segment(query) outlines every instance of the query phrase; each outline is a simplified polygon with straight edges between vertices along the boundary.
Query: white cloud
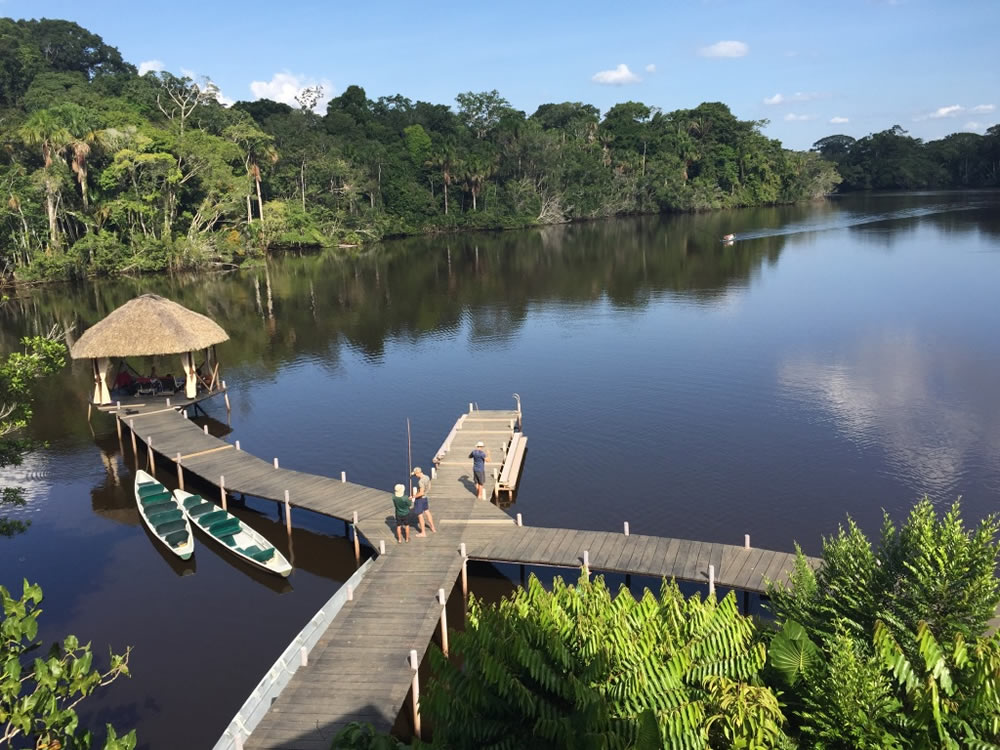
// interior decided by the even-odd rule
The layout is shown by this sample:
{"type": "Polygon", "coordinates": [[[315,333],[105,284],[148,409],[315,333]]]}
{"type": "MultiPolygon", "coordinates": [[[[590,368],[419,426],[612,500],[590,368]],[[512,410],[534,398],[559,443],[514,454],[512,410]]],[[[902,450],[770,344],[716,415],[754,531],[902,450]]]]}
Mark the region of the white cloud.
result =
{"type": "Polygon", "coordinates": [[[612,70],[601,71],[593,75],[592,80],[597,83],[607,85],[622,85],[640,82],[641,78],[630,70],[626,64],[622,63],[612,70]]]}
{"type": "Polygon", "coordinates": [[[966,110],[963,106],[957,104],[940,107],[932,112],[914,117],[914,121],[921,121],[929,119],[939,119],[957,116],[966,110]]]}
{"type": "Polygon", "coordinates": [[[165,70],[165,65],[161,60],[153,59],[154,60],[143,61],[139,63],[138,72],[140,76],[144,75],[148,72],[157,72],[165,70]]]}
{"type": "Polygon", "coordinates": [[[763,100],[765,104],[774,105],[792,102],[802,102],[811,101],[824,98],[830,95],[817,92],[796,92],[787,96],[777,92],[774,96],[767,97],[763,100]]]}
{"type": "Polygon", "coordinates": [[[319,81],[309,78],[304,75],[287,72],[275,73],[270,81],[254,81],[250,83],[250,90],[256,99],[267,98],[297,108],[299,105],[295,97],[305,88],[318,85],[323,87],[323,95],[316,104],[315,111],[323,111],[331,97],[333,89],[330,81],[326,79],[319,81]]]}
{"type": "Polygon", "coordinates": [[[969,112],[976,113],[988,113],[994,111],[996,105],[990,104],[980,104],[982,105],[977,105],[971,108],[969,112]]]}
{"type": "Polygon", "coordinates": [[[785,115],[784,120],[790,122],[803,121],[807,121],[815,119],[815,115],[805,114],[801,114],[789,113],[785,115]]]}
{"type": "Polygon", "coordinates": [[[647,64],[645,67],[645,71],[648,73],[655,73],[656,71],[656,65],[651,63],[652,64],[647,64]]]}
{"type": "Polygon", "coordinates": [[[749,50],[749,46],[745,42],[728,40],[730,41],[720,41],[708,46],[699,49],[698,54],[703,57],[726,58],[739,58],[748,54],[749,50]]]}
{"type": "Polygon", "coordinates": [[[832,124],[844,124],[849,122],[849,118],[841,116],[834,116],[828,121],[832,124]]]}

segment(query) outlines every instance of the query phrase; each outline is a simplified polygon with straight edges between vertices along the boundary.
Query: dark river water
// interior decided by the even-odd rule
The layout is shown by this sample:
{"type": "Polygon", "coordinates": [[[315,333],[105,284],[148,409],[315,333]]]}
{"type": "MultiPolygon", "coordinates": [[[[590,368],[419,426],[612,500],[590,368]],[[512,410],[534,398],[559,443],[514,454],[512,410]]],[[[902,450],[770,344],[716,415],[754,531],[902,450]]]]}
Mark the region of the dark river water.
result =
{"type": "MultiPolygon", "coordinates": [[[[397,241],[346,259],[336,252],[275,258],[255,271],[97,282],[25,290],[0,309],[0,349],[8,352],[20,336],[64,325],[78,333],[139,292],[160,293],[216,319],[232,337],[218,349],[234,405],[229,426],[223,404],[210,402],[211,429],[264,458],[279,457],[283,467],[331,474],[387,490],[406,473],[406,418],[412,420],[414,460],[425,465],[470,400],[485,408],[511,408],[520,393],[530,445],[514,509],[530,524],[617,531],[627,519],[633,531],[739,544],[748,532],[754,545],[813,552],[848,514],[874,534],[884,509],[897,519],[923,494],[943,508],[960,496],[970,521],[1000,508],[1000,194],[994,192],[850,197],[802,206],[596,222],[531,231],[397,241]],[[718,242],[729,231],[739,238],[731,247],[718,242]]],[[[183,569],[166,558],[142,527],[132,503],[130,452],[121,453],[111,418],[85,419],[89,364],[80,362],[42,384],[33,434],[49,444],[0,480],[26,487],[29,505],[13,515],[32,521],[28,532],[0,542],[0,584],[18,588],[23,577],[41,584],[46,594],[41,637],[51,639],[73,631],[101,654],[133,644],[132,676],[82,705],[85,723],[138,728],[141,748],[209,748],[273,659],[355,567],[341,524],[298,511],[293,541],[296,570],[287,582],[254,573],[205,544],[183,569]]],[[[272,504],[249,500],[243,516],[285,549],[288,543],[272,504]]],[[[473,588],[501,587],[493,570],[481,570],[473,588]]],[[[179,359],[156,362],[159,373],[179,368],[179,359]]]]}

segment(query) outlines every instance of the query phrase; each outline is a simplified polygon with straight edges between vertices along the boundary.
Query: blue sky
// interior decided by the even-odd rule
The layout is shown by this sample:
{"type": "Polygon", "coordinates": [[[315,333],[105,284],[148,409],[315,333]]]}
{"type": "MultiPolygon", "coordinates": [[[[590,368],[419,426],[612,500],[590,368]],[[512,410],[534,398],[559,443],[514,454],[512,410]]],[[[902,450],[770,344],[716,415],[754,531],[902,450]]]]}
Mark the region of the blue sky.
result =
{"type": "Polygon", "coordinates": [[[691,107],[703,101],[724,101],[740,118],[771,120],[764,132],[794,148],[806,148],[819,138],[840,131],[857,137],[899,124],[918,137],[932,139],[960,130],[981,131],[1000,120],[1000,0],[839,0],[668,0],[621,3],[567,2],[373,2],[173,0],[163,4],[114,0],[0,0],[0,12],[11,17],[69,18],[99,34],[133,63],[210,76],[229,99],[252,99],[259,95],[288,100],[299,86],[320,82],[334,95],[351,83],[362,85],[371,98],[399,93],[411,98],[453,104],[456,92],[497,89],[515,106],[531,114],[540,103],[565,100],[590,102],[605,111],[618,101],[636,100],[667,110],[691,107]]]}

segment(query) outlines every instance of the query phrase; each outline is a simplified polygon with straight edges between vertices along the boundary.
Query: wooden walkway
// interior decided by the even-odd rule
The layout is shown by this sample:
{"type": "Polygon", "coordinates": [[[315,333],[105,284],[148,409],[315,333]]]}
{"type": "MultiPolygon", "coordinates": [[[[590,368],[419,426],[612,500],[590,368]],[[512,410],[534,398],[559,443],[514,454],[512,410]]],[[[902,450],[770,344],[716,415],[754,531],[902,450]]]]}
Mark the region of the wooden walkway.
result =
{"type": "Polygon", "coordinates": [[[435,598],[440,588],[449,594],[465,565],[461,547],[474,560],[579,568],[586,557],[590,570],[670,578],[706,583],[713,569],[715,585],[763,592],[766,580],[784,581],[795,557],[790,554],[711,543],[618,533],[523,527],[489,501],[475,499],[468,453],[479,439],[485,442],[493,460],[487,466],[487,495],[491,494],[496,482],[492,469],[501,466],[504,444],[509,442],[520,415],[517,411],[473,411],[463,416],[436,456],[437,465],[429,502],[439,532],[420,538],[398,546],[395,541],[389,489],[379,490],[336,479],[281,468],[212,436],[171,408],[118,415],[125,427],[135,425],[132,437],[145,444],[146,455],[157,454],[163,458],[157,469],[162,479],[179,464],[186,478],[193,474],[216,487],[282,503],[287,490],[289,505],[349,521],[357,514],[356,531],[377,549],[384,542],[385,550],[309,655],[309,665],[299,668],[249,738],[239,738],[246,749],[326,750],[335,732],[351,721],[369,722],[382,732],[392,729],[410,687],[413,673],[407,658],[413,648],[422,657],[439,621],[441,606],[435,598]]]}

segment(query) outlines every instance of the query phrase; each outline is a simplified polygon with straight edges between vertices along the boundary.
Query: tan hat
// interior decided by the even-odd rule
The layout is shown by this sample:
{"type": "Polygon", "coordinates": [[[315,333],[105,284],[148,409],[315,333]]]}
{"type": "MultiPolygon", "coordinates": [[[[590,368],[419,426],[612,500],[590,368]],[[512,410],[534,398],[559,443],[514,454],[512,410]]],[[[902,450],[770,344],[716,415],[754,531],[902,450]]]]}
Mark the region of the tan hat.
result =
{"type": "Polygon", "coordinates": [[[417,466],[412,469],[411,475],[413,475],[422,474],[422,470],[421,467],[417,466]]]}
{"type": "Polygon", "coordinates": [[[485,445],[483,441],[479,441],[476,443],[476,447],[484,447],[484,445],[485,445]]]}
{"type": "Polygon", "coordinates": [[[406,490],[405,486],[402,484],[395,484],[394,491],[397,496],[403,496],[406,490]]]}

